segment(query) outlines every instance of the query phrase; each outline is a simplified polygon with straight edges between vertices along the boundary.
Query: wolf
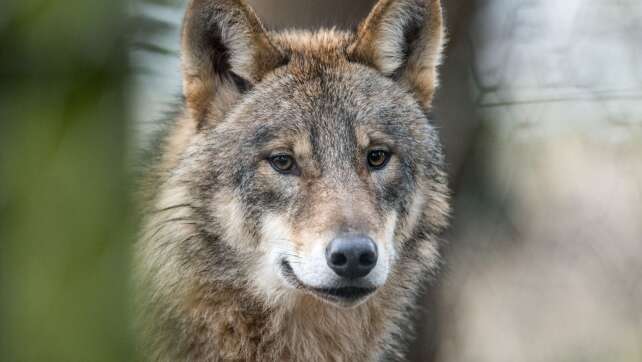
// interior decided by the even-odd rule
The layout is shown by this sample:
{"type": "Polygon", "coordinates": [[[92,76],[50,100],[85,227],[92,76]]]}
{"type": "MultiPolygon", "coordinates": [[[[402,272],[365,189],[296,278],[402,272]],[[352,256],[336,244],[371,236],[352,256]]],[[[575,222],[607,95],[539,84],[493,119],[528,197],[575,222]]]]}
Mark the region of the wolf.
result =
{"type": "Polygon", "coordinates": [[[363,361],[402,360],[418,292],[439,267],[439,236],[448,223],[449,197],[443,154],[437,131],[427,116],[438,81],[437,73],[445,36],[440,0],[380,0],[355,31],[324,29],[316,31],[267,31],[249,5],[244,0],[193,0],[188,4],[182,28],[183,105],[165,133],[143,187],[145,199],[142,233],[136,244],[135,263],[146,358],[161,361],[363,361]]]}

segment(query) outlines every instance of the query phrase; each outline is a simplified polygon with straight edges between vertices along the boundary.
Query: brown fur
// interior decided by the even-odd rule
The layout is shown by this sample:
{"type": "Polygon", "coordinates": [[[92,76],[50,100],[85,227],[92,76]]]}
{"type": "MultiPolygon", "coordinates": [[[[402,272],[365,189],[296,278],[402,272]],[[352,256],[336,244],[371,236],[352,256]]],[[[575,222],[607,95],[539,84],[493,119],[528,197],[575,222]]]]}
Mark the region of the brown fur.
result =
{"type": "MultiPolygon", "coordinates": [[[[221,183],[211,190],[210,169],[218,169],[208,152],[213,131],[228,135],[233,144],[236,132],[251,126],[268,112],[265,108],[242,111],[246,94],[235,83],[239,77],[253,87],[287,78],[302,85],[292,97],[300,102],[291,114],[308,114],[306,99],[318,99],[326,91],[317,80],[322,72],[350,81],[353,73],[373,74],[371,68],[396,81],[401,90],[393,92],[403,110],[428,109],[436,83],[436,69],[443,39],[440,1],[381,0],[356,34],[338,31],[266,33],[251,9],[241,0],[193,0],[186,14],[183,35],[183,59],[185,110],[164,139],[161,160],[150,173],[151,202],[146,211],[145,226],[138,246],[137,263],[143,321],[150,359],[162,361],[186,360],[193,361],[370,361],[384,358],[403,359],[403,340],[420,282],[436,269],[438,254],[437,234],[447,225],[448,193],[436,138],[426,132],[425,119],[418,119],[408,128],[414,142],[435,143],[429,164],[435,164],[429,179],[420,178],[414,187],[412,202],[394,229],[399,262],[394,265],[384,285],[368,300],[349,309],[320,300],[305,290],[278,291],[268,297],[258,286],[263,272],[259,261],[266,246],[255,241],[262,232],[236,190],[221,183]],[[396,65],[393,75],[376,45],[392,40],[386,27],[398,17],[408,16],[400,24],[415,22],[419,33],[406,59],[396,65]],[[227,26],[235,31],[233,39],[213,39],[202,32],[214,24],[227,26]]],[[[303,253],[323,234],[344,226],[371,231],[381,239],[397,213],[383,214],[373,195],[378,183],[395,181],[384,174],[379,181],[372,181],[367,169],[358,167],[349,179],[325,179],[307,134],[289,136],[291,142],[271,141],[264,149],[293,149],[304,171],[297,180],[306,207],[280,214],[278,220],[295,220],[288,232],[297,252],[303,253]]],[[[357,151],[364,152],[370,144],[384,141],[390,135],[363,125],[356,128],[357,151]]],[[[274,189],[280,187],[267,163],[259,164],[255,176],[274,189]]],[[[396,158],[390,164],[391,171],[403,167],[396,158]]],[[[216,157],[235,158],[235,153],[223,151],[216,157]]],[[[355,95],[355,104],[370,102],[355,95]]]]}

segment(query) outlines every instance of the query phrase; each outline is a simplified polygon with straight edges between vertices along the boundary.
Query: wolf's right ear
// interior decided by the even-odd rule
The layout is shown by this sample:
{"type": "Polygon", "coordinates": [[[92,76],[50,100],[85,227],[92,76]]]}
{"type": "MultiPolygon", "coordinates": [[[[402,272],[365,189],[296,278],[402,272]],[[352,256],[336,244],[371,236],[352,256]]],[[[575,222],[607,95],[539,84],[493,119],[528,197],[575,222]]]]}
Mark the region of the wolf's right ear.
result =
{"type": "Polygon", "coordinates": [[[259,81],[267,73],[285,62],[285,57],[271,42],[259,19],[249,5],[243,0],[191,0],[187,9],[183,24],[182,35],[182,55],[183,91],[188,110],[198,123],[203,122],[210,111],[225,112],[224,106],[231,103],[247,88],[259,81]],[[215,97],[220,97],[220,102],[214,106],[215,97]]]}

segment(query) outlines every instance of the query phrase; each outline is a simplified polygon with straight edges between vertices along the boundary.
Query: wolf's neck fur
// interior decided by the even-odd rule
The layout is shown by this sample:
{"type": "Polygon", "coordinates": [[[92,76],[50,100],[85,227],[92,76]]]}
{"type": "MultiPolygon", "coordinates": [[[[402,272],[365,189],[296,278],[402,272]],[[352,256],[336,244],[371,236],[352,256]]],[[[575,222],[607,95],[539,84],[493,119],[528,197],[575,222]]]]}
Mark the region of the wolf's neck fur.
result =
{"type": "Polygon", "coordinates": [[[311,296],[301,296],[294,304],[287,307],[264,308],[253,302],[249,292],[242,290],[226,289],[222,288],[217,290],[208,290],[191,303],[185,306],[184,314],[187,319],[184,332],[184,349],[181,354],[197,360],[220,360],[273,361],[281,360],[302,361],[373,361],[383,350],[384,333],[390,332],[392,320],[387,314],[390,310],[381,305],[382,297],[376,296],[369,301],[353,309],[341,309],[317,300],[311,296]]]}

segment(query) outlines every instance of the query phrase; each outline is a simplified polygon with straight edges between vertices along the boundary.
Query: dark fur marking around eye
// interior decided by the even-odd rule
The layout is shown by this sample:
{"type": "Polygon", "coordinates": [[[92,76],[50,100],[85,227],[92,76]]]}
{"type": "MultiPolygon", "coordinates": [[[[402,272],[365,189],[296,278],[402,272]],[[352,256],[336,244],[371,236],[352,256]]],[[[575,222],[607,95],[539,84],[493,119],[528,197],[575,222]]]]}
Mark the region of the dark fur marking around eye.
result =
{"type": "Polygon", "coordinates": [[[272,189],[266,189],[259,187],[250,187],[242,191],[243,204],[251,211],[256,210],[258,214],[264,214],[265,210],[276,211],[287,207],[288,201],[282,193],[272,189]]]}
{"type": "Polygon", "coordinates": [[[384,184],[380,186],[376,193],[377,199],[388,208],[393,209],[403,208],[405,203],[410,201],[404,199],[404,195],[413,195],[413,192],[416,187],[416,173],[417,171],[415,165],[404,158],[400,156],[399,161],[399,168],[394,172],[396,172],[395,176],[384,184]]]}

